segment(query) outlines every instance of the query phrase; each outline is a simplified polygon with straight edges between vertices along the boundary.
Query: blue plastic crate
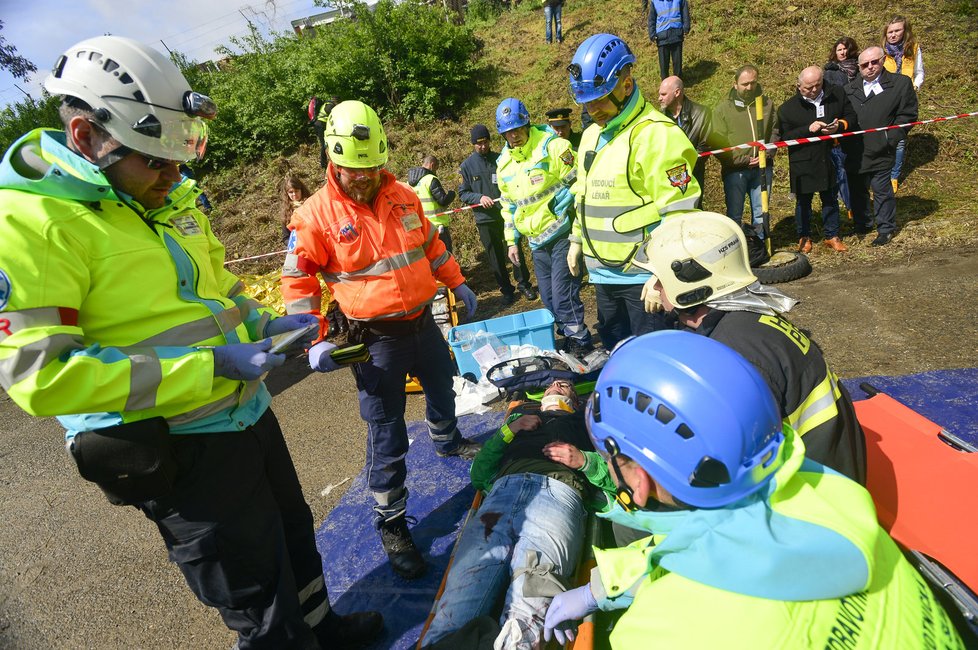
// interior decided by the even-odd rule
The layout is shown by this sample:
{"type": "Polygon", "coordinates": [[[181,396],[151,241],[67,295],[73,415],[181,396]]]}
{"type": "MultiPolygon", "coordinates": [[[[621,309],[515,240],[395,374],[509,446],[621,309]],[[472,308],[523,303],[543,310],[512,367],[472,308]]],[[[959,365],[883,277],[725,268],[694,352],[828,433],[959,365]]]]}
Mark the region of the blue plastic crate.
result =
{"type": "Polygon", "coordinates": [[[497,337],[503,345],[518,345],[529,344],[547,350],[555,350],[554,318],[548,309],[538,309],[523,313],[495,318],[456,326],[449,331],[448,340],[458,365],[460,375],[464,376],[471,375],[477,381],[483,377],[483,373],[472,353],[485,343],[472,338],[481,333],[488,333],[497,337]]]}

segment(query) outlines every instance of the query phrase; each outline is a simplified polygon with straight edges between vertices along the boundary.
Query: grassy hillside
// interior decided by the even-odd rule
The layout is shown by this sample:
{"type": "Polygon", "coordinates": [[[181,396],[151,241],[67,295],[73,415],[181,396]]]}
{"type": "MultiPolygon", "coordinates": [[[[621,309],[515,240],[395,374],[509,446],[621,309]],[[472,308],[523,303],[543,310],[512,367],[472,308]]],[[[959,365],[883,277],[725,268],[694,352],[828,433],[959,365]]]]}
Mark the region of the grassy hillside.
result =
{"type": "MultiPolygon", "coordinates": [[[[893,12],[909,16],[924,52],[926,78],[920,97],[921,119],[978,110],[978,10],[972,0],[937,0],[933,2],[905,2],[881,11],[881,5],[840,0],[818,0],[793,7],[777,0],[692,0],[693,29],[683,48],[688,96],[710,106],[725,95],[732,83],[732,72],[748,61],[758,66],[764,90],[777,104],[794,94],[797,72],[809,65],[825,63],[830,45],[841,35],[850,35],[863,48],[879,43],[883,24],[893,12]]],[[[638,58],[635,75],[646,97],[654,101],[659,81],[655,46],[649,43],[639,0],[569,0],[563,12],[564,44],[546,45],[542,13],[536,2],[526,2],[495,20],[475,25],[490,72],[473,91],[470,106],[460,120],[387,124],[391,148],[390,170],[400,178],[428,152],[442,158],[441,180],[449,189],[458,185],[457,166],[470,152],[468,128],[479,121],[493,127],[494,108],[504,96],[521,97],[537,121],[549,107],[572,106],[565,69],[579,43],[592,34],[607,30],[626,39],[638,58]]],[[[978,117],[915,128],[911,135],[907,177],[896,199],[901,231],[894,245],[878,249],[850,238],[851,251],[845,256],[817,249],[811,256],[815,270],[861,258],[911,258],[916,249],[978,243],[976,162],[978,147],[978,117]]],[[[202,180],[216,207],[212,215],[216,230],[227,245],[229,259],[280,250],[275,185],[288,168],[301,172],[314,185],[321,180],[312,132],[307,143],[290,153],[202,180]]],[[[786,155],[777,156],[775,188],[771,200],[775,247],[788,248],[796,242],[793,219],[794,201],[788,190],[786,155]]],[[[478,290],[493,289],[491,277],[477,262],[481,249],[472,221],[463,214],[452,225],[458,257],[478,290]]],[[[718,164],[710,162],[707,168],[706,209],[724,210],[718,164]]],[[[280,259],[261,263],[247,262],[231,268],[249,274],[274,270],[280,259]]],[[[503,140],[496,137],[494,149],[500,149],[503,140]]]]}

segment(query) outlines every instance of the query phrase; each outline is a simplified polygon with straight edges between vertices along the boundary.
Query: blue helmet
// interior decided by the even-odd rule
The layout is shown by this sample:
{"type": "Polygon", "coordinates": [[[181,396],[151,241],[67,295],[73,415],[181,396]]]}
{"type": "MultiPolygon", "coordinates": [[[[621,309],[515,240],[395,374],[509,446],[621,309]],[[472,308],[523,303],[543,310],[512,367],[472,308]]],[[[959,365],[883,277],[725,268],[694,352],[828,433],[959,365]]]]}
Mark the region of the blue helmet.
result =
{"type": "Polygon", "coordinates": [[[627,455],[678,500],[698,508],[719,508],[740,500],[762,488],[784,461],[780,452],[784,437],[779,409],[770,390],[754,366],[734,350],[705,336],[682,331],[661,331],[629,339],[614,352],[602,370],[587,408],[587,425],[597,450],[627,455]]]}
{"type": "Polygon", "coordinates": [[[503,134],[507,132],[520,127],[529,125],[530,121],[529,113],[523,102],[515,98],[506,98],[499,105],[496,110],[496,127],[499,134],[503,134]]]}
{"type": "Polygon", "coordinates": [[[597,100],[611,92],[617,85],[621,69],[627,64],[634,63],[636,59],[627,44],[615,35],[603,33],[591,36],[580,45],[567,69],[570,74],[570,85],[573,97],[578,104],[582,104],[597,100]]]}

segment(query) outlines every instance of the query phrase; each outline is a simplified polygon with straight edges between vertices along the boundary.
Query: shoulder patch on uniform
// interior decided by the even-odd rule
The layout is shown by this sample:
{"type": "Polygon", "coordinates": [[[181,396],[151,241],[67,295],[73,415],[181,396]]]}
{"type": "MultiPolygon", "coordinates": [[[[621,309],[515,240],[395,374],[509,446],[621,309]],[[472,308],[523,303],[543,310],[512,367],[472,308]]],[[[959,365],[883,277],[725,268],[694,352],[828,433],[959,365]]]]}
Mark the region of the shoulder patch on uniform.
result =
{"type": "Polygon", "coordinates": [[[684,195],[691,179],[686,162],[669,169],[665,172],[670,183],[673,187],[677,187],[684,195]]]}
{"type": "Polygon", "coordinates": [[[0,268],[0,311],[2,311],[7,305],[12,292],[12,285],[10,280],[6,273],[0,268]]]}
{"type": "Polygon", "coordinates": [[[561,162],[568,166],[573,166],[574,162],[574,154],[573,150],[569,149],[560,155],[561,162]]]}

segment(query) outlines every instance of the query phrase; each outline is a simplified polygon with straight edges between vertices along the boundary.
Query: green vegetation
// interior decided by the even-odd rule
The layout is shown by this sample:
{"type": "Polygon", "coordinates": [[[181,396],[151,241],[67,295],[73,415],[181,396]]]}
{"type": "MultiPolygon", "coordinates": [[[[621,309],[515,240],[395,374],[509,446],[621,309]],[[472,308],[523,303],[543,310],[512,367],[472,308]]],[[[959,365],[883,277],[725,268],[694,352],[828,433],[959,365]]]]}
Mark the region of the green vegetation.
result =
{"type": "MultiPolygon", "coordinates": [[[[290,34],[267,40],[256,34],[230,44],[225,68],[221,73],[204,72],[182,60],[195,87],[211,94],[220,106],[200,180],[216,207],[211,217],[232,258],[281,250],[275,186],[287,170],[300,172],[314,188],[322,178],[313,133],[306,125],[305,102],[312,95],[362,99],[375,107],[384,117],[391,148],[390,170],[401,179],[428,152],[441,158],[440,177],[448,189],[458,185],[457,167],[471,151],[467,130],[478,121],[493,129],[494,108],[507,95],[522,98],[538,122],[548,108],[571,105],[565,69],[579,43],[595,32],[608,31],[624,37],[638,58],[634,73],[646,98],[654,102],[659,80],[656,48],[649,42],[640,1],[580,0],[567,3],[563,12],[564,44],[547,46],[539,2],[524,1],[512,9],[500,0],[471,0],[466,24],[456,25],[438,2],[433,7],[416,0],[396,4],[382,0],[374,12],[353,3],[354,19],[321,28],[316,38],[299,39],[290,34]]],[[[888,13],[847,0],[789,4],[774,0],[693,2],[693,30],[683,47],[688,96],[710,106],[727,94],[735,68],[748,62],[758,65],[764,91],[778,104],[794,93],[797,74],[804,66],[825,63],[833,40],[847,34],[864,47],[878,43],[888,13]]],[[[906,178],[897,197],[901,245],[876,249],[855,242],[848,256],[813,252],[813,266],[844,264],[849,259],[904,256],[924,247],[970,245],[978,241],[974,212],[978,199],[974,170],[978,154],[978,117],[919,127],[912,132],[906,178]]],[[[920,97],[921,119],[977,110],[978,14],[969,0],[912,1],[901,5],[901,12],[910,17],[923,49],[927,75],[920,97]]],[[[793,201],[788,188],[786,155],[775,157],[775,188],[770,201],[776,247],[787,248],[794,244],[793,201]]],[[[476,263],[482,250],[470,216],[462,212],[452,224],[457,255],[478,289],[492,287],[491,277],[476,263]]],[[[29,112],[22,109],[0,113],[0,146],[36,124],[55,124],[43,100],[29,112]]],[[[707,164],[706,209],[723,210],[718,164],[707,164]]],[[[274,257],[262,264],[247,263],[232,268],[245,273],[273,270],[281,261],[274,257]]]]}

